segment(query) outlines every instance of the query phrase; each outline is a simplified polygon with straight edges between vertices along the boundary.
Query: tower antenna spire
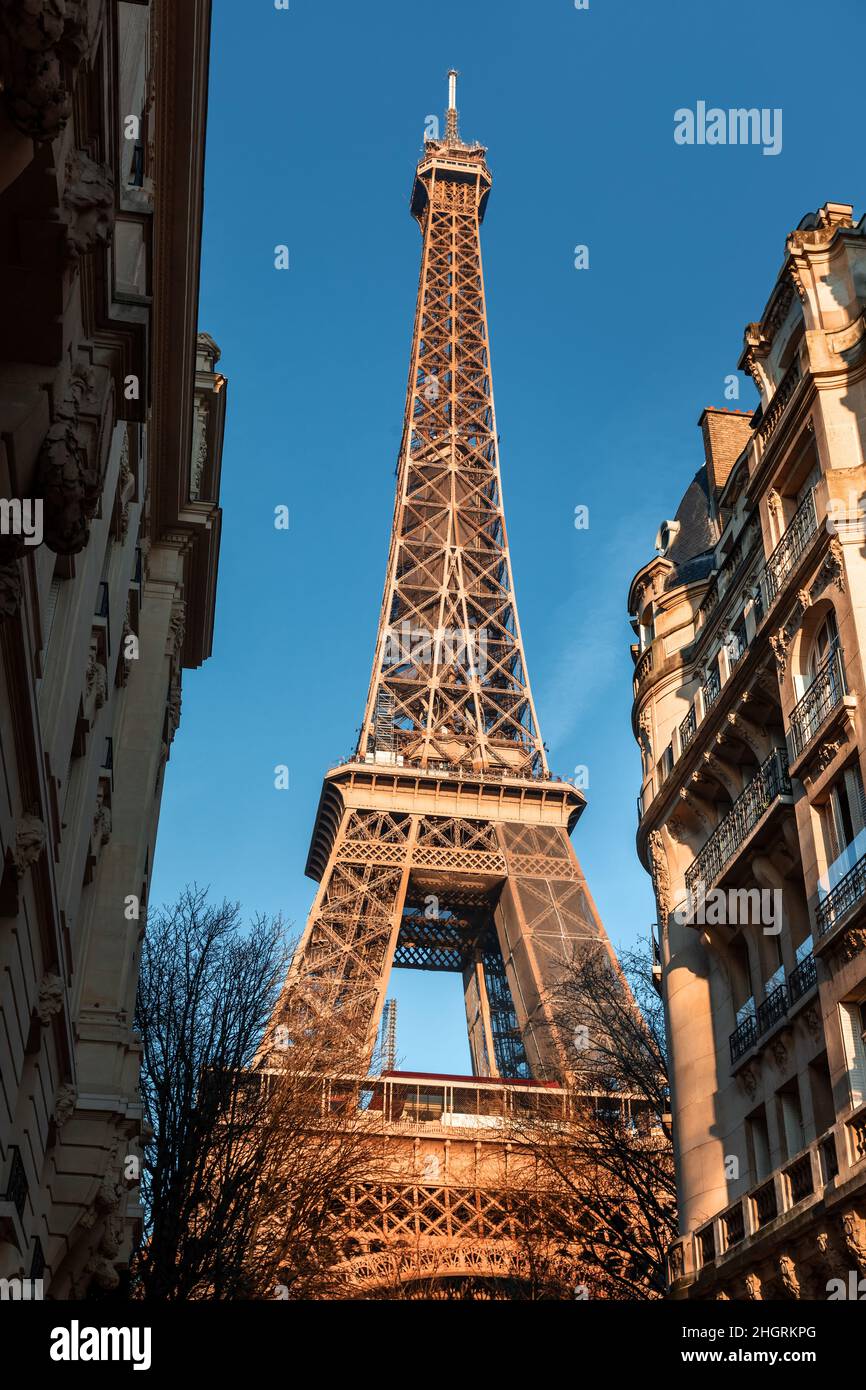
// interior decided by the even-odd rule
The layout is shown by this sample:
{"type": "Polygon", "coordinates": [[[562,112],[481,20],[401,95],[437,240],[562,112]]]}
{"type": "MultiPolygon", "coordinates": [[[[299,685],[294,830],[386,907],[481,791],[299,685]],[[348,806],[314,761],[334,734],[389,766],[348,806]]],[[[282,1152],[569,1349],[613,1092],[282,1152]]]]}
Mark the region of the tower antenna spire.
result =
{"type": "Polygon", "coordinates": [[[456,104],[456,94],[457,70],[451,69],[448,74],[448,106],[446,114],[446,142],[455,143],[459,140],[458,127],[458,114],[456,104]]]}

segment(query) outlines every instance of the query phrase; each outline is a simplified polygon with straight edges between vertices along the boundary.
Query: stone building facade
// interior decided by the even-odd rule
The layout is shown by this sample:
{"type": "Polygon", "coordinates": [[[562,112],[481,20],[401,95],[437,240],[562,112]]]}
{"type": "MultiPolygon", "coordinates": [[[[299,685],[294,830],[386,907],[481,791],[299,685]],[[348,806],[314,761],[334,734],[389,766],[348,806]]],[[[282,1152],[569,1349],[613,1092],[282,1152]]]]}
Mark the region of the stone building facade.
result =
{"type": "Polygon", "coordinates": [[[866,642],[866,218],[856,223],[849,205],[828,202],[788,236],[783,263],[759,322],[747,325],[740,368],[752,376],[761,398],[755,413],[707,408],[700,417],[705,456],[672,521],[661,526],[654,556],[632,580],[628,606],[635,632],[633,728],[643,763],[637,842],[640,859],[652,875],[658,907],[657,971],[667,1016],[681,1233],[669,1256],[672,1296],[746,1298],[847,1296],[866,1268],[866,642]]]}
{"type": "Polygon", "coordinates": [[[124,2],[110,0],[6,0],[0,8],[0,599],[0,1278],[41,1280],[47,1296],[63,1298],[118,1286],[136,1223],[136,1156],[143,1129],[138,1094],[139,1042],[133,1028],[134,994],[165,767],[180,715],[182,669],[201,665],[211,650],[221,517],[218,501],[226,392],[215,342],[196,331],[211,0],[124,2]]]}

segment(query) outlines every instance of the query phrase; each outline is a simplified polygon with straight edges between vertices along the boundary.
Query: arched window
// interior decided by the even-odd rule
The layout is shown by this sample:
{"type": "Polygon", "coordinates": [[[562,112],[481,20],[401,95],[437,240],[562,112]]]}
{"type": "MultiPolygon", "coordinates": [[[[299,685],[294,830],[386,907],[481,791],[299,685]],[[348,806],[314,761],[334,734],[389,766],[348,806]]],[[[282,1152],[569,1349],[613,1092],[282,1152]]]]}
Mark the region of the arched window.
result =
{"type": "Polygon", "coordinates": [[[796,705],[791,714],[789,734],[789,750],[793,758],[798,757],[817,734],[824,722],[847,693],[842,651],[840,647],[836,616],[832,607],[828,606],[824,612],[816,615],[818,625],[800,650],[799,673],[794,674],[796,705]]]}
{"type": "Polygon", "coordinates": [[[830,608],[812,640],[807,669],[807,685],[811,685],[838,645],[838,630],[834,610],[830,608]]]}

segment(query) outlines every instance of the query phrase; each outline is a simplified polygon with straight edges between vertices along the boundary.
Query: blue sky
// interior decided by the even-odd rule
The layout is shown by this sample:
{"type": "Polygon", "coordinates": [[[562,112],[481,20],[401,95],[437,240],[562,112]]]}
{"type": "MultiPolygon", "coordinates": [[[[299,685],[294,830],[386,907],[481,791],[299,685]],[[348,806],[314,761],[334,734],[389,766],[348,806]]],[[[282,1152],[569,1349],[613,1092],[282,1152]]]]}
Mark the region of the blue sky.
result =
{"type": "MultiPolygon", "coordinates": [[[[443,111],[448,67],[458,67],[461,133],[488,146],[494,185],[482,233],[504,491],[520,616],[541,727],[558,773],[589,768],[588,806],[573,841],[610,936],[619,947],[646,933],[655,906],[633,847],[640,760],[630,731],[631,671],[627,585],[703,459],[697,419],[705,404],[754,405],[752,382],[742,377],[740,401],[724,401],[725,377],[736,370],[745,322],[759,318],[784,253],[784,238],[806,212],[831,199],[864,207],[861,87],[863,0],[734,0],[698,5],[692,0],[594,0],[581,12],[568,0],[376,0],[292,0],[287,12],[267,0],[214,0],[200,326],[220,343],[229,392],[222,484],[224,518],[214,655],[200,671],[184,673],[183,720],[169,766],[150,901],[165,902],[190,880],[257,910],[280,912],[301,931],[315,888],[302,874],[323,771],[353,748],[369,677],[387,550],[420,249],[407,204],[427,114],[443,111]],[[674,144],[674,110],[707,106],[782,108],[783,149],[674,144]],[[289,765],[290,790],[273,789],[274,764],[289,765]],[[274,245],[289,245],[290,270],[274,270],[274,245]],[[274,507],[290,507],[290,531],[274,530],[274,507]],[[589,530],[574,530],[574,507],[589,506],[589,530]],[[574,269],[575,245],[589,246],[589,269],[574,269]]],[[[396,971],[391,992],[399,998],[398,1050],[404,1064],[426,1070],[469,1071],[459,979],[396,971]]]]}

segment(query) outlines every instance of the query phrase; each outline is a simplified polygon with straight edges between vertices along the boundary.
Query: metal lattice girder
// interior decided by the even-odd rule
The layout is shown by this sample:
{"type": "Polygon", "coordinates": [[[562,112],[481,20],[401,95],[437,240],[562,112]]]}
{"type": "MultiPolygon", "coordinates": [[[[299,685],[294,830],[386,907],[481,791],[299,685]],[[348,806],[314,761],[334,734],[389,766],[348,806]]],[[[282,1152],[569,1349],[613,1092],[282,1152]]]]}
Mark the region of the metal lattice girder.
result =
{"type": "Polygon", "coordinates": [[[428,970],[462,972],[467,959],[479,949],[487,931],[487,925],[449,914],[441,914],[436,920],[426,917],[423,910],[409,908],[404,912],[392,966],[428,970]]]}
{"type": "MultiPolygon", "coordinates": [[[[579,791],[549,776],[525,668],[503,515],[479,230],[491,181],[482,148],[461,143],[451,110],[445,140],[428,142],[417,172],[412,205],[424,237],[392,536],[376,652],[357,755],[326,775],[306,870],[320,885],[273,1022],[290,1019],[313,1031],[319,1019],[353,1034],[372,1058],[393,966],[461,972],[473,1074],[482,1077],[558,1081],[569,1073],[571,1040],[558,1034],[550,1003],[564,965],[590,941],[609,947],[568,835],[584,803],[579,791]]],[[[356,1184],[335,1216],[347,1288],[374,1289],[393,1283],[466,1283],[523,1279],[526,1203],[517,1211],[501,1185],[514,1158],[494,1117],[481,1129],[456,1106],[453,1124],[425,1120],[418,1081],[418,1113],[381,1118],[381,1157],[390,1176],[356,1184]]]]}
{"type": "Polygon", "coordinates": [[[365,717],[356,757],[325,781],[309,863],[320,884],[280,1007],[314,1025],[317,1018],[339,1019],[373,1053],[392,965],[462,972],[471,1052],[475,1074],[549,1078],[564,1075],[567,1048],[552,1026],[550,995],[565,962],[587,941],[606,939],[567,834],[583,798],[548,774],[524,662],[503,513],[479,232],[491,181],[483,150],[455,138],[428,142],[416,174],[412,205],[424,238],[386,584],[365,717]]]}
{"type": "Polygon", "coordinates": [[[359,747],[360,756],[393,751],[424,766],[432,759],[479,768],[504,767],[537,773],[547,770],[523,656],[503,511],[479,229],[491,181],[482,149],[458,142],[430,143],[419,167],[413,204],[423,233],[423,250],[397,486],[395,518],[375,659],[359,747]]]}

